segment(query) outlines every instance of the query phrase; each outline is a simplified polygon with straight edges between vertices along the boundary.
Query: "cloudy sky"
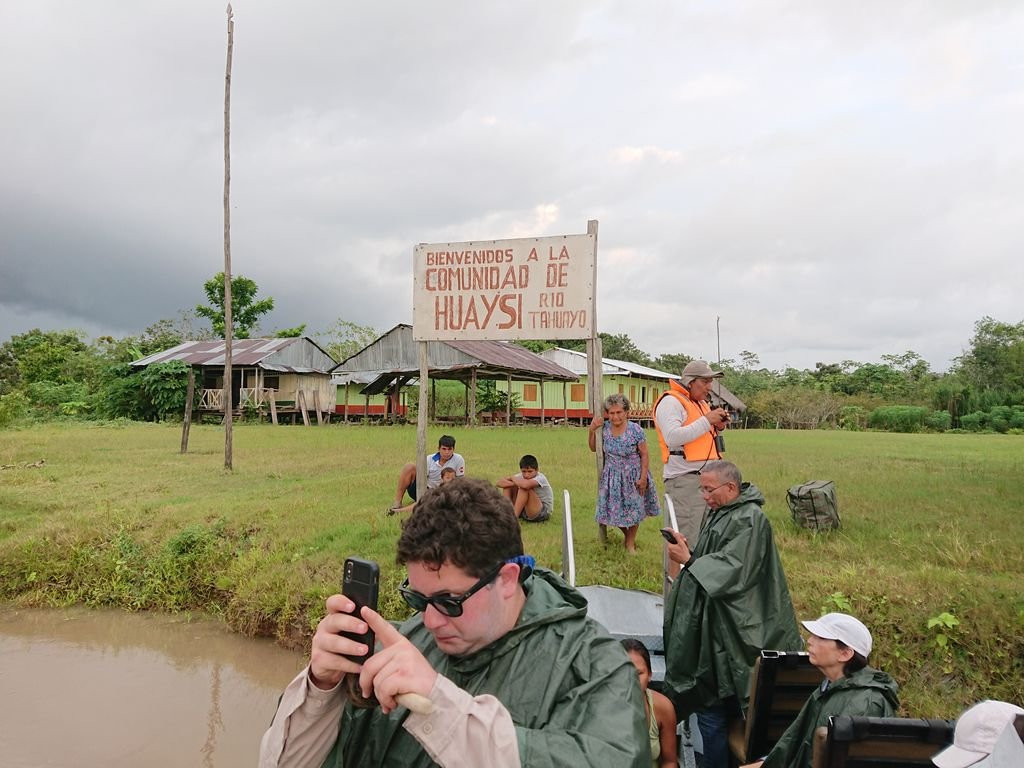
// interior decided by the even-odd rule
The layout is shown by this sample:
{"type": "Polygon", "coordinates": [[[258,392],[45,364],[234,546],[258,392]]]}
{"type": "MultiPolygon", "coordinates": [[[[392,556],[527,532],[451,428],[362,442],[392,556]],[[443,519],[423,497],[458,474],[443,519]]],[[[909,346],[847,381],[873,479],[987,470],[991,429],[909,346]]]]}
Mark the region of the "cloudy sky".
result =
{"type": "MultiPolygon", "coordinates": [[[[416,243],[581,233],[598,219],[599,330],[630,335],[645,351],[716,357],[716,317],[720,317],[722,357],[753,350],[767,367],[813,367],[816,361],[877,361],[882,354],[916,350],[940,371],[963,349],[982,315],[1014,323],[1024,319],[1024,4],[1017,0],[565,2],[378,2],[237,0],[232,94],[232,271],[252,278],[277,303],[264,331],[306,323],[314,333],[340,318],[382,330],[412,319],[412,249],[416,243]]],[[[0,340],[32,328],[81,328],[90,335],[136,333],[203,300],[201,284],[223,266],[222,143],[226,20],[221,1],[2,0],[0,15],[0,340]]]]}

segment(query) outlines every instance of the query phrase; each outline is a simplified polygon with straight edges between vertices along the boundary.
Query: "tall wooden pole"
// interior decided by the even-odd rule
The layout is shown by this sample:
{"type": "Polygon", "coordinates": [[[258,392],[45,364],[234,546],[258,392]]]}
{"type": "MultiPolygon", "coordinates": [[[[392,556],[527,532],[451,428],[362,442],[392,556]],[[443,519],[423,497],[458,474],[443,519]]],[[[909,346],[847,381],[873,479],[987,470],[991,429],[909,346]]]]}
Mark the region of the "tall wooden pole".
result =
{"type": "Polygon", "coordinates": [[[195,369],[190,364],[189,368],[185,409],[183,417],[183,423],[180,453],[185,454],[188,448],[189,435],[192,415],[195,386],[195,369]]]}
{"type": "Polygon", "coordinates": [[[225,443],[224,466],[226,470],[233,470],[232,447],[233,443],[232,370],[232,346],[233,330],[231,277],[230,224],[230,94],[233,48],[233,13],[232,8],[229,3],[226,10],[227,16],[227,46],[224,109],[224,182],[223,201],[224,223],[224,318],[225,340],[224,389],[224,409],[225,443]]]}
{"type": "MultiPolygon", "coordinates": [[[[598,221],[591,219],[588,223],[588,234],[592,234],[594,238],[593,292],[592,315],[592,336],[587,341],[588,374],[589,388],[589,403],[592,416],[603,414],[602,404],[603,400],[603,364],[601,339],[598,335],[597,316],[597,248],[598,221]]],[[[596,450],[595,454],[597,479],[599,485],[604,460],[603,453],[602,434],[599,430],[596,434],[596,450]]]]}

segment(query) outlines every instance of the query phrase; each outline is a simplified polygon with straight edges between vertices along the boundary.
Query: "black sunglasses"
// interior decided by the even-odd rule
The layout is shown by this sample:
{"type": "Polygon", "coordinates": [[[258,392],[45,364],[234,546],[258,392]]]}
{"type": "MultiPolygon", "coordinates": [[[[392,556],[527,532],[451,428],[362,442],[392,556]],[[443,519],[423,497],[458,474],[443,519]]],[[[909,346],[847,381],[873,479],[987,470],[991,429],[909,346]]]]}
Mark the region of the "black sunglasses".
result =
{"type": "Polygon", "coordinates": [[[453,618],[461,616],[463,612],[463,603],[474,594],[494,580],[500,572],[505,563],[499,563],[495,568],[486,574],[467,591],[460,595],[437,595],[427,596],[408,588],[408,577],[398,589],[403,598],[410,607],[419,612],[425,611],[428,605],[432,605],[442,614],[448,617],[453,618]]]}

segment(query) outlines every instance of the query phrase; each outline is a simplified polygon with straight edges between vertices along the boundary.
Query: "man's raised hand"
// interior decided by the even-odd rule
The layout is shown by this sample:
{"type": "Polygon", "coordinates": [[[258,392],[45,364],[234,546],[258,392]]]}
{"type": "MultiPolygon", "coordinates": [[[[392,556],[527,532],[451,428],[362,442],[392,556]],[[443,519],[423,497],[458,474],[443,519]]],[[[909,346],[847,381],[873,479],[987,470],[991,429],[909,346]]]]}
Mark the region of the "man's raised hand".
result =
{"type": "Polygon", "coordinates": [[[362,616],[374,632],[381,649],[364,663],[360,675],[360,686],[364,696],[375,695],[385,714],[401,705],[425,715],[430,707],[429,695],[434,685],[438,674],[415,646],[387,621],[369,607],[363,607],[362,616]]]}

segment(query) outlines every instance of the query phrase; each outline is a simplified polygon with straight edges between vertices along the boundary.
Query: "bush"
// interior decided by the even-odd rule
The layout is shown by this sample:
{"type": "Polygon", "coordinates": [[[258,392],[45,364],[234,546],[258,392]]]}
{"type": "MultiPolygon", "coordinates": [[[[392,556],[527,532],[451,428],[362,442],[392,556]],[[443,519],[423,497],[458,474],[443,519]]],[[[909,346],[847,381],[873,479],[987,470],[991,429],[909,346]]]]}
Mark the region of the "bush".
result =
{"type": "Polygon", "coordinates": [[[50,416],[63,415],[76,415],[88,409],[88,402],[89,394],[86,384],[79,382],[65,383],[61,384],[51,381],[37,381],[28,385],[26,393],[31,404],[36,410],[50,416]]]}
{"type": "Polygon", "coordinates": [[[952,423],[952,418],[950,412],[943,410],[937,410],[931,412],[925,419],[924,426],[931,431],[944,432],[950,428],[952,423]]]}
{"type": "Polygon", "coordinates": [[[930,409],[920,406],[895,405],[877,408],[869,415],[868,426],[874,429],[895,432],[910,432],[921,431],[925,426],[925,421],[930,413],[930,409]]]}
{"type": "Polygon", "coordinates": [[[863,429],[867,426],[868,414],[865,408],[855,405],[848,405],[840,408],[839,417],[839,424],[842,429],[850,431],[859,431],[863,429]]]}
{"type": "Polygon", "coordinates": [[[972,432],[976,432],[984,430],[987,426],[987,417],[986,413],[980,411],[977,411],[961,416],[960,425],[962,429],[972,432]]]}
{"type": "Polygon", "coordinates": [[[29,406],[29,400],[21,391],[14,391],[0,397],[0,427],[6,426],[22,418],[27,414],[29,406]]]}

